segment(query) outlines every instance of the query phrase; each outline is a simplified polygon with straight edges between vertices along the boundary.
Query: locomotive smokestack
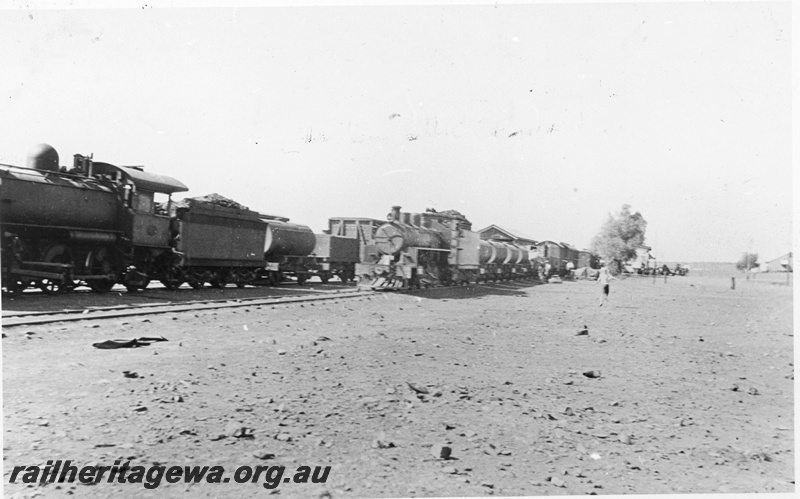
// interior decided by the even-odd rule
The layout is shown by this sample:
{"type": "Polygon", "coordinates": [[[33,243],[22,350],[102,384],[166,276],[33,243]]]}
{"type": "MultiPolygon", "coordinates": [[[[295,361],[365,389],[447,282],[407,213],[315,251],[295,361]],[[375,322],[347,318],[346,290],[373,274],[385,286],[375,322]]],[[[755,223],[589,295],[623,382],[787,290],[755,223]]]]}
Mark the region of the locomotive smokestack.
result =
{"type": "Polygon", "coordinates": [[[401,206],[396,205],[392,207],[392,210],[387,217],[387,218],[390,222],[393,221],[399,221],[400,217],[400,212],[401,206]]]}
{"type": "Polygon", "coordinates": [[[59,171],[59,157],[57,151],[50,145],[43,143],[32,147],[29,151],[27,159],[27,167],[39,170],[57,172],[59,171]]]}

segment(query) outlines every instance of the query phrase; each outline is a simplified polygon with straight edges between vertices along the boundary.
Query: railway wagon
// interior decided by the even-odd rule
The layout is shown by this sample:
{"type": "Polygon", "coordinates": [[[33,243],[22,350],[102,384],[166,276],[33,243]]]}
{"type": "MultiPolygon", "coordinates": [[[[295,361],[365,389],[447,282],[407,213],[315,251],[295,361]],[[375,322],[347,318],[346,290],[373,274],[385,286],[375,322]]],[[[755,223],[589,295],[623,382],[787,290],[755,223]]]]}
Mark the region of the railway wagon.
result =
{"type": "Polygon", "coordinates": [[[490,239],[481,244],[481,279],[485,282],[489,280],[495,281],[529,277],[534,276],[535,264],[531,261],[529,251],[525,248],[510,242],[490,239]]]}
{"type": "Polygon", "coordinates": [[[302,284],[316,271],[316,260],[312,254],[317,243],[315,235],[308,226],[291,223],[286,220],[271,219],[266,221],[266,234],[263,247],[266,274],[273,285],[279,284],[285,276],[294,276],[298,284],[302,284]]]}
{"type": "Polygon", "coordinates": [[[574,269],[578,267],[580,251],[573,246],[567,243],[562,242],[560,244],[562,248],[562,264],[565,268],[567,263],[571,262],[574,269]]]}
{"type": "Polygon", "coordinates": [[[359,256],[358,261],[362,263],[370,263],[378,261],[380,256],[374,241],[376,233],[379,227],[386,223],[386,220],[381,220],[369,218],[351,217],[335,217],[329,219],[329,228],[327,233],[331,235],[352,238],[358,240],[359,246],[359,256]]]}
{"type": "Polygon", "coordinates": [[[84,284],[99,292],[109,291],[116,283],[125,284],[130,290],[145,286],[151,276],[159,275],[171,266],[173,258],[170,217],[155,212],[153,199],[156,194],[170,194],[188,190],[184,184],[170,177],[144,172],[142,167],[124,167],[94,161],[91,156],[75,155],[72,169],[59,167],[59,157],[55,149],[44,143],[30,150],[26,167],[0,165],[0,232],[2,236],[2,286],[5,292],[14,293],[33,285],[49,293],[67,291],[84,284]]]}
{"type": "Polygon", "coordinates": [[[327,283],[331,277],[335,275],[344,283],[355,278],[355,266],[360,260],[360,245],[358,239],[327,234],[315,234],[316,244],[312,252],[314,258],[313,269],[323,283],[327,283]]]}
{"type": "Polygon", "coordinates": [[[545,264],[549,263],[551,267],[550,270],[550,275],[560,275],[565,268],[565,252],[563,247],[558,243],[551,241],[543,241],[538,244],[538,251],[539,257],[543,259],[545,264]]]}

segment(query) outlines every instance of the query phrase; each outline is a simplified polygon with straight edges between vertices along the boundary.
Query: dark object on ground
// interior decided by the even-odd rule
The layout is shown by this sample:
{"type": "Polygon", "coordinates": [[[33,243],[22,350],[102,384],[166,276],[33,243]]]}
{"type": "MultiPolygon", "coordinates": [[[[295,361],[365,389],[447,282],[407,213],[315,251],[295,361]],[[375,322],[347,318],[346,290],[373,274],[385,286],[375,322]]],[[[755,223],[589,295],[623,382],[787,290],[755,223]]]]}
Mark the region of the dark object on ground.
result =
{"type": "Polygon", "coordinates": [[[105,349],[136,348],[145,346],[149,346],[152,342],[169,341],[163,337],[141,337],[141,338],[129,340],[108,340],[93,344],[94,348],[105,349]]]}

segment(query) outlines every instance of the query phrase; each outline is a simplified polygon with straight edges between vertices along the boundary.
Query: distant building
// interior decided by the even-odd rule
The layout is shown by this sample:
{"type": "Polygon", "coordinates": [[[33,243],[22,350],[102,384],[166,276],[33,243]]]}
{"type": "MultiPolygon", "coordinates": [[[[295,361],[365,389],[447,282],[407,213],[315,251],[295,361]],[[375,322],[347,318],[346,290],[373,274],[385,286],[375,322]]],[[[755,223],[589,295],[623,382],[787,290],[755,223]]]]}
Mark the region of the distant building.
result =
{"type": "Polygon", "coordinates": [[[791,251],[789,253],[772,260],[768,261],[760,266],[760,272],[793,272],[793,266],[792,259],[793,255],[791,251]]]}
{"type": "Polygon", "coordinates": [[[477,232],[483,240],[494,239],[512,242],[529,250],[535,250],[537,243],[535,240],[515,229],[507,229],[493,224],[477,232]]]}

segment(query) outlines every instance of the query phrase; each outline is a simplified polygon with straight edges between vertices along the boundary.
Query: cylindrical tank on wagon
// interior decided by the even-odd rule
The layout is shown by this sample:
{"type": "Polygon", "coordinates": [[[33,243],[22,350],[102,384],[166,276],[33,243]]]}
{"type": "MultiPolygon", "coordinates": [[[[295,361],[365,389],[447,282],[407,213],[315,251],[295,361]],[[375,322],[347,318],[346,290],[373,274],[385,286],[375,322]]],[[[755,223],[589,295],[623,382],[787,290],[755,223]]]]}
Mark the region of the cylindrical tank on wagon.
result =
{"type": "Polygon", "coordinates": [[[393,255],[406,250],[410,247],[445,249],[448,247],[446,242],[441,234],[434,230],[394,222],[385,224],[377,229],[374,240],[377,248],[380,253],[388,255],[393,255]]]}
{"type": "Polygon", "coordinates": [[[508,264],[516,264],[521,262],[522,258],[522,252],[521,248],[517,247],[518,246],[512,244],[504,243],[507,248],[508,254],[504,262],[508,264]]]}
{"type": "Polygon", "coordinates": [[[518,249],[520,253],[519,257],[517,261],[518,264],[528,264],[530,261],[530,254],[529,250],[523,247],[519,246],[517,246],[518,249]]]}
{"type": "Polygon", "coordinates": [[[41,143],[31,148],[28,153],[27,160],[27,167],[43,171],[59,172],[59,156],[56,150],[50,145],[45,143],[41,143]]]}
{"type": "Polygon", "coordinates": [[[481,264],[501,264],[506,262],[509,255],[509,246],[501,241],[481,241],[481,251],[480,260],[481,264]]]}
{"type": "Polygon", "coordinates": [[[313,232],[308,226],[278,221],[268,221],[267,226],[264,250],[266,256],[305,256],[312,253],[316,244],[316,238],[313,232]]]}

